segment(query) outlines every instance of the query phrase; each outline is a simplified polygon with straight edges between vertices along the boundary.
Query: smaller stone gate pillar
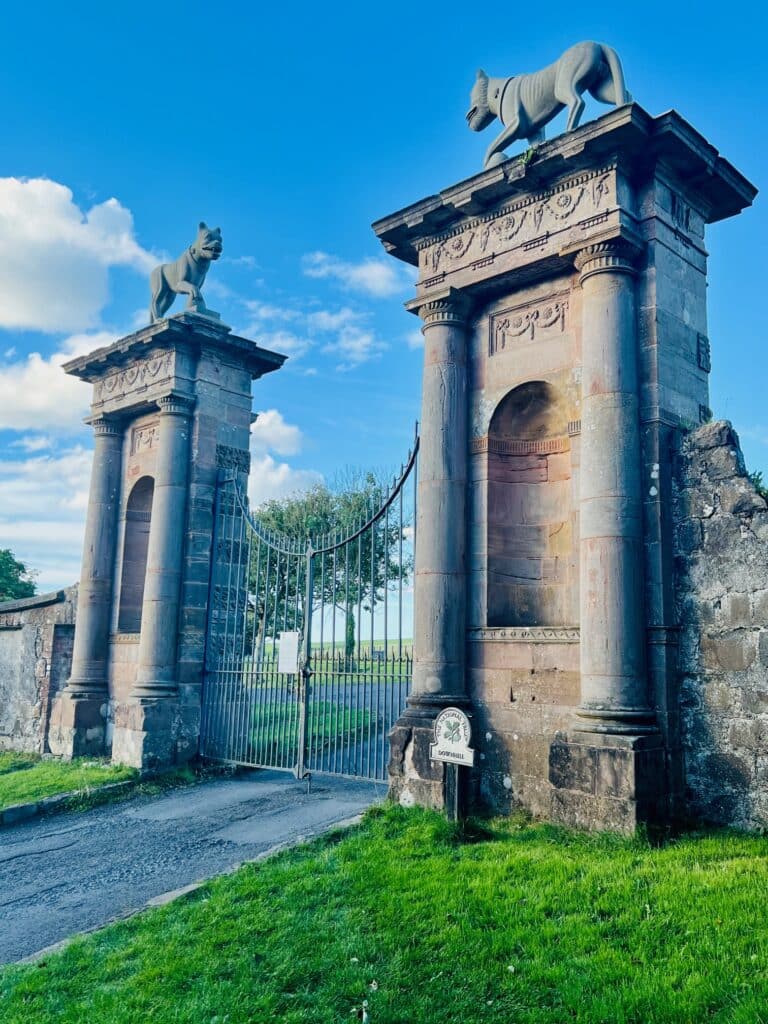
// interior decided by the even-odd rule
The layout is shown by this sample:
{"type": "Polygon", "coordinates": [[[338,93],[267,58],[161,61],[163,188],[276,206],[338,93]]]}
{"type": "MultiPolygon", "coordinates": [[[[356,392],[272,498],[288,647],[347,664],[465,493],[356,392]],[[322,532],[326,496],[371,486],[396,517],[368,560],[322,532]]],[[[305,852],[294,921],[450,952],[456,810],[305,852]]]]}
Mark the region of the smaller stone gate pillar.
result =
{"type": "Polygon", "coordinates": [[[66,757],[104,753],[108,688],[108,638],[112,599],[117,517],[122,467],[122,426],[118,420],[99,415],[90,421],[94,431],[94,450],[78,600],[71,675],[52,712],[49,744],[53,752],[66,757]]]}
{"type": "Polygon", "coordinates": [[[174,761],[175,720],[180,713],[176,700],[178,686],[177,661],[179,602],[184,550],[191,414],[195,399],[175,392],[157,399],[160,412],[159,450],[152,509],[136,681],[131,693],[131,699],[119,712],[113,740],[113,761],[142,768],[174,761]]]}
{"type": "Polygon", "coordinates": [[[405,804],[417,803],[442,809],[444,801],[444,765],[429,761],[429,745],[433,739],[433,721],[443,707],[467,704],[465,681],[466,617],[466,576],[467,400],[466,303],[458,291],[449,288],[445,294],[411,301],[407,307],[423,319],[424,365],[420,433],[416,544],[414,579],[414,654],[413,687],[407,708],[391,732],[390,793],[405,804]]]}
{"type": "Polygon", "coordinates": [[[181,395],[173,394],[159,399],[160,417],[159,455],[152,510],[145,588],[142,609],[142,626],[137,677],[132,693],[133,697],[146,698],[173,696],[177,689],[176,666],[179,600],[185,525],[190,423],[194,399],[181,395]]]}

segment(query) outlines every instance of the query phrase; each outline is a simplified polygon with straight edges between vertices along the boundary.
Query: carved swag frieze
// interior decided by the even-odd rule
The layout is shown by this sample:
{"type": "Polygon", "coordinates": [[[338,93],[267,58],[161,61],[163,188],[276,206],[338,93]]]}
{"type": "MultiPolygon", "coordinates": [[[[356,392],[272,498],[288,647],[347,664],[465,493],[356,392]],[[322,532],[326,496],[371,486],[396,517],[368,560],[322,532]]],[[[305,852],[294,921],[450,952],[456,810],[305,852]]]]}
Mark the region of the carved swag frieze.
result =
{"type": "Polygon", "coordinates": [[[439,272],[451,271],[516,247],[521,247],[575,224],[581,224],[605,213],[615,190],[613,169],[608,169],[589,175],[584,175],[563,184],[549,192],[521,200],[494,213],[477,219],[441,238],[431,239],[422,252],[420,261],[423,274],[433,275],[439,272]]]}
{"type": "Polygon", "coordinates": [[[562,334],[566,328],[566,318],[569,306],[566,295],[559,295],[535,304],[529,303],[523,306],[502,311],[490,317],[489,356],[510,348],[516,342],[530,342],[536,340],[538,334],[554,331],[562,334]]]}
{"type": "Polygon", "coordinates": [[[105,376],[94,388],[94,401],[103,402],[123,395],[131,391],[150,386],[171,378],[174,367],[173,352],[164,352],[134,362],[105,376]]]}

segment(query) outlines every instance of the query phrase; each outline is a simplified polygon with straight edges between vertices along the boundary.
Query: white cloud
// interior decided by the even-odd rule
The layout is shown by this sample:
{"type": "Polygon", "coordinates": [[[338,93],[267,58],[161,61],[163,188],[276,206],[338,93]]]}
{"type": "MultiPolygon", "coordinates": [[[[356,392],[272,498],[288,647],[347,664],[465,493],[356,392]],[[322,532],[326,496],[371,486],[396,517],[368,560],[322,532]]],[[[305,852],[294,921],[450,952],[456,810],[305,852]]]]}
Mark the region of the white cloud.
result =
{"type": "Polygon", "coordinates": [[[0,280],[0,327],[41,330],[48,332],[78,331],[98,325],[101,312],[108,300],[109,268],[116,266],[126,266],[147,274],[158,260],[141,247],[135,238],[132,213],[113,198],[83,211],[75,202],[71,190],[62,184],[46,179],[0,178],[0,260],[3,270],[0,280]]]}
{"type": "Polygon", "coordinates": [[[0,365],[0,428],[20,431],[56,429],[71,432],[81,429],[83,416],[87,415],[91,393],[91,386],[63,372],[62,365],[67,360],[115,342],[117,335],[106,331],[72,335],[63,341],[58,351],[46,358],[34,351],[24,359],[0,365]]]}
{"type": "Polygon", "coordinates": [[[414,349],[422,348],[424,344],[424,338],[421,329],[416,329],[409,332],[405,337],[406,342],[409,348],[414,349]]]}
{"type": "Polygon", "coordinates": [[[278,463],[270,455],[266,454],[252,460],[249,482],[249,496],[251,504],[255,507],[270,499],[286,497],[302,492],[323,481],[323,475],[313,470],[296,469],[285,463],[278,463]]]}
{"type": "Polygon", "coordinates": [[[324,351],[340,353],[342,360],[336,368],[343,371],[352,369],[374,358],[378,358],[383,350],[387,348],[386,344],[378,340],[373,332],[363,330],[357,327],[347,326],[341,329],[336,340],[325,347],[324,351]]]}
{"type": "Polygon", "coordinates": [[[314,470],[297,469],[284,462],[278,462],[270,455],[270,451],[286,456],[298,454],[302,448],[303,436],[300,429],[295,425],[287,423],[278,410],[272,409],[260,412],[251,429],[251,469],[249,479],[249,497],[252,505],[256,506],[269,499],[286,497],[306,490],[323,480],[322,475],[314,470]]]}
{"type": "Polygon", "coordinates": [[[293,455],[300,452],[303,441],[301,430],[295,425],[287,423],[280,412],[274,408],[258,413],[258,417],[251,427],[251,450],[254,455],[263,454],[271,450],[281,455],[293,455]]]}
{"type": "Polygon", "coordinates": [[[10,547],[18,557],[32,568],[40,571],[37,581],[39,590],[44,591],[75,583],[79,576],[92,453],[79,445],[61,453],[18,460],[0,460],[0,547],[10,547]]]}
{"type": "Polygon", "coordinates": [[[305,255],[302,262],[303,271],[306,276],[318,279],[332,278],[338,281],[345,287],[379,298],[392,296],[404,291],[413,276],[392,261],[370,258],[358,263],[348,262],[325,252],[318,251],[305,255]]]}
{"type": "Polygon", "coordinates": [[[11,447],[18,447],[29,453],[33,453],[47,450],[53,447],[53,442],[50,437],[43,435],[27,435],[11,443],[11,447]]]}
{"type": "Polygon", "coordinates": [[[278,306],[257,300],[245,300],[244,305],[255,321],[269,320],[288,321],[292,321],[297,319],[301,315],[298,310],[278,306]]]}
{"type": "Polygon", "coordinates": [[[366,319],[366,314],[353,310],[348,307],[343,307],[335,312],[324,310],[318,310],[308,315],[307,320],[310,326],[322,331],[336,331],[346,326],[366,319]]]}
{"type": "Polygon", "coordinates": [[[293,359],[297,359],[304,355],[312,346],[311,340],[288,331],[281,330],[273,332],[262,333],[257,330],[246,331],[246,337],[251,333],[256,334],[259,345],[264,348],[286,355],[293,359]]]}

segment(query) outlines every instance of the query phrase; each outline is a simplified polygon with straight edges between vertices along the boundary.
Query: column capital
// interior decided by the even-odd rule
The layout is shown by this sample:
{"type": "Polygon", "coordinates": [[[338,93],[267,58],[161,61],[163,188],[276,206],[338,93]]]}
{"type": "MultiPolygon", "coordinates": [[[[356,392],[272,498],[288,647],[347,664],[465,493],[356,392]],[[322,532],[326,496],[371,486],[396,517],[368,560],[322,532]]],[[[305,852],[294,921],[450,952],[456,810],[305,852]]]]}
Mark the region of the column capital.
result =
{"type": "Polygon", "coordinates": [[[92,426],[95,437],[118,437],[122,436],[123,430],[123,423],[118,419],[102,415],[89,418],[85,421],[92,426]]]}
{"type": "Polygon", "coordinates": [[[460,291],[450,288],[431,297],[418,297],[406,303],[406,308],[420,317],[423,321],[424,328],[440,324],[453,324],[457,326],[465,326],[470,303],[460,291]]]}
{"type": "Polygon", "coordinates": [[[195,405],[195,397],[172,392],[157,399],[157,403],[161,415],[189,417],[191,415],[195,405]]]}
{"type": "Polygon", "coordinates": [[[592,244],[579,251],[575,257],[574,264],[580,275],[579,282],[582,287],[587,278],[597,273],[620,273],[632,275],[636,274],[635,265],[641,251],[639,246],[622,238],[610,240],[592,244]]]}

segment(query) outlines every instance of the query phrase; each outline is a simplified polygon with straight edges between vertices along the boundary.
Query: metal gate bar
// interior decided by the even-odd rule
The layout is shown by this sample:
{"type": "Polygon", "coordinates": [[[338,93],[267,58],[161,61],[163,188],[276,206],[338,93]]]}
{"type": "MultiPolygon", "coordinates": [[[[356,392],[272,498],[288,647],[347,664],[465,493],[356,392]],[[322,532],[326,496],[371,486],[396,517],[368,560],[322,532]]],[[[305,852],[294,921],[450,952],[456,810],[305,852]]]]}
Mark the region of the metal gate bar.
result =
{"type": "Polygon", "coordinates": [[[298,778],[313,772],[385,780],[389,732],[404,708],[412,678],[412,640],[403,633],[412,627],[412,605],[405,600],[414,557],[418,439],[386,493],[368,487],[368,503],[347,535],[296,538],[274,533],[250,512],[241,481],[233,474],[221,476],[217,493],[203,692],[200,754],[210,760],[295,771],[298,778]],[[301,657],[296,673],[279,672],[280,634],[294,631],[301,635],[301,657]],[[343,624],[343,640],[339,642],[338,616],[343,624]]]}

